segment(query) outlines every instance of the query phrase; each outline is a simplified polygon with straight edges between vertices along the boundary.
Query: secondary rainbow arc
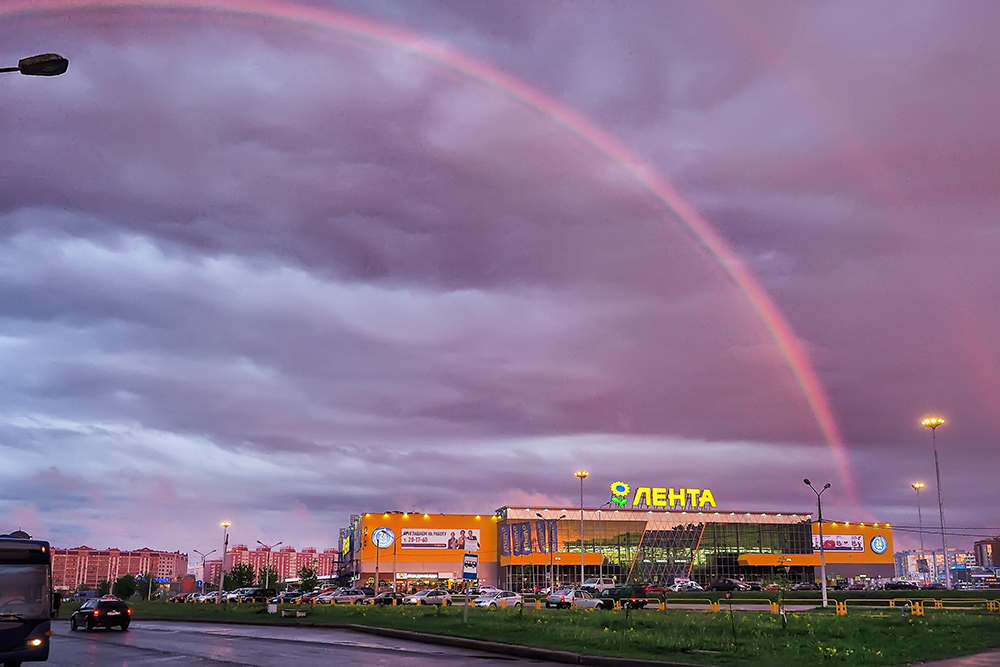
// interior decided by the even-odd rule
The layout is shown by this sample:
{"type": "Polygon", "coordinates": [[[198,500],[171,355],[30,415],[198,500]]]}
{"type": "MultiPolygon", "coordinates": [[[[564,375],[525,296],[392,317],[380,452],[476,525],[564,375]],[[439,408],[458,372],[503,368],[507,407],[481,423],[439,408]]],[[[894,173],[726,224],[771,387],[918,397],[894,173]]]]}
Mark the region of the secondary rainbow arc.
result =
{"type": "Polygon", "coordinates": [[[207,13],[228,14],[272,19],[332,30],[408,52],[485,83],[538,112],[564,128],[580,140],[619,164],[672,212],[718,263],[720,269],[745,295],[749,304],[785,359],[832,454],[847,496],[856,508],[861,506],[838,424],[819,380],[797,336],[776,305],[743,262],[711,224],[669,184],[628,150],[620,141],[559,102],[504,72],[432,40],[366,19],[325,9],[280,3],[269,0],[5,0],[0,7],[0,16],[43,14],[66,10],[123,9],[197,10],[207,13]]]}

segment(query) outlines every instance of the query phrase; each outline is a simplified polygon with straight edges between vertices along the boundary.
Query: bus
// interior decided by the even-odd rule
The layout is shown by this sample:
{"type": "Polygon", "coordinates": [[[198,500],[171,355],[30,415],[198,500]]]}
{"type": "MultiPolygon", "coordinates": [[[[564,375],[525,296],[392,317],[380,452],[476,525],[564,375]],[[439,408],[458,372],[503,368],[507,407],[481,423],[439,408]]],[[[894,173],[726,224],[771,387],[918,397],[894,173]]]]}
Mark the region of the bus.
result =
{"type": "Polygon", "coordinates": [[[52,591],[52,566],[51,549],[48,542],[33,539],[21,530],[10,534],[0,535],[0,662],[5,667],[18,667],[24,662],[48,660],[51,632],[50,619],[56,616],[58,609],[57,595],[52,591]]]}

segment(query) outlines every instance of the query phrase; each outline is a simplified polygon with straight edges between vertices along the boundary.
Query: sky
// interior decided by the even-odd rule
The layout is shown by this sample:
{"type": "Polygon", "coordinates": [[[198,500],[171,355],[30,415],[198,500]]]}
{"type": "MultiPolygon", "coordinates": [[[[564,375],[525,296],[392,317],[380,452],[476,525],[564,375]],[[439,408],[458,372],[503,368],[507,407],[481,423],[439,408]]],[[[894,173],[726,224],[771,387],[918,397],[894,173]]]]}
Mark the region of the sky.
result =
{"type": "Polygon", "coordinates": [[[206,551],[221,542],[223,519],[232,522],[231,543],[332,547],[351,514],[382,510],[489,513],[502,506],[578,507],[577,469],[587,469],[586,506],[608,502],[610,484],[711,488],[720,509],[809,512],[816,499],[801,479],[832,484],[823,497],[825,518],[894,523],[896,548],[917,548],[915,480],[928,483],[921,497],[928,549],[940,538],[932,434],[918,422],[932,413],[948,420],[936,433],[949,545],[969,548],[976,537],[999,534],[996,448],[1000,427],[1000,226],[1000,44],[995,39],[1000,7],[990,2],[626,2],[362,0],[12,0],[0,6],[0,66],[35,53],[57,52],[70,59],[69,72],[53,79],[0,74],[0,513],[6,530],[21,528],[56,545],[206,551]]]}

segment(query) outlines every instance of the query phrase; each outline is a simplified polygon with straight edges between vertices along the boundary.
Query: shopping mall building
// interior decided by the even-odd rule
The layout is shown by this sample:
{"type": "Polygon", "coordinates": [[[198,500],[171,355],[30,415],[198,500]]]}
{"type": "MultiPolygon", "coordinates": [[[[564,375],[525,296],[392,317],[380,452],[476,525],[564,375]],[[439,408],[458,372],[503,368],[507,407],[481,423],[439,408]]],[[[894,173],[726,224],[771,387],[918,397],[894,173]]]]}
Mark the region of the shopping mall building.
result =
{"type": "MultiPolygon", "coordinates": [[[[375,512],[355,516],[351,527],[343,532],[342,557],[345,578],[359,585],[396,586],[403,589],[461,585],[465,553],[477,553],[479,581],[517,590],[546,586],[551,582],[579,582],[582,562],[585,577],[610,576],[621,582],[668,585],[679,577],[706,583],[717,578],[738,578],[750,582],[818,580],[820,572],[819,526],[809,512],[782,513],[720,510],[710,489],[675,489],[667,487],[631,487],[623,482],[613,483],[611,500],[600,508],[561,508],[503,507],[488,515],[375,512]]],[[[890,525],[823,521],[824,556],[829,581],[892,578],[894,571],[892,529],[890,525]]]]}

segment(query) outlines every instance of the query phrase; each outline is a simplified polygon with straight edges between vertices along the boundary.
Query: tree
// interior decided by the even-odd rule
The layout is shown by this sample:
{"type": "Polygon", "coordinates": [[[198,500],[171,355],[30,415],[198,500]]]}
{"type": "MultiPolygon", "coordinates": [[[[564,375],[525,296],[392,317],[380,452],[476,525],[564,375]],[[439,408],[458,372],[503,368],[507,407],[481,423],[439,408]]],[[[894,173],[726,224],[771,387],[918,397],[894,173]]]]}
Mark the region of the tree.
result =
{"type": "Polygon", "coordinates": [[[315,590],[318,585],[318,573],[316,569],[308,566],[304,566],[297,572],[300,582],[299,591],[308,592],[315,590]]]}
{"type": "Polygon", "coordinates": [[[115,596],[124,600],[131,598],[137,591],[138,587],[138,583],[135,577],[129,573],[116,579],[112,587],[112,591],[115,596]]]}
{"type": "Polygon", "coordinates": [[[108,595],[111,591],[112,583],[106,579],[99,581],[96,589],[99,596],[103,596],[108,595]]]}
{"type": "Polygon", "coordinates": [[[230,572],[224,577],[224,587],[227,591],[253,586],[256,576],[253,566],[248,563],[243,563],[233,566],[230,572]]]}
{"type": "Polygon", "coordinates": [[[150,600],[156,593],[160,586],[152,574],[147,572],[142,578],[137,580],[137,591],[144,600],[150,600]]]}
{"type": "Polygon", "coordinates": [[[90,591],[91,587],[87,584],[86,583],[82,583],[77,587],[76,592],[81,592],[90,591]]]}
{"type": "Polygon", "coordinates": [[[273,567],[268,568],[261,568],[257,575],[257,585],[264,588],[275,588],[278,581],[278,571],[273,567]]]}

